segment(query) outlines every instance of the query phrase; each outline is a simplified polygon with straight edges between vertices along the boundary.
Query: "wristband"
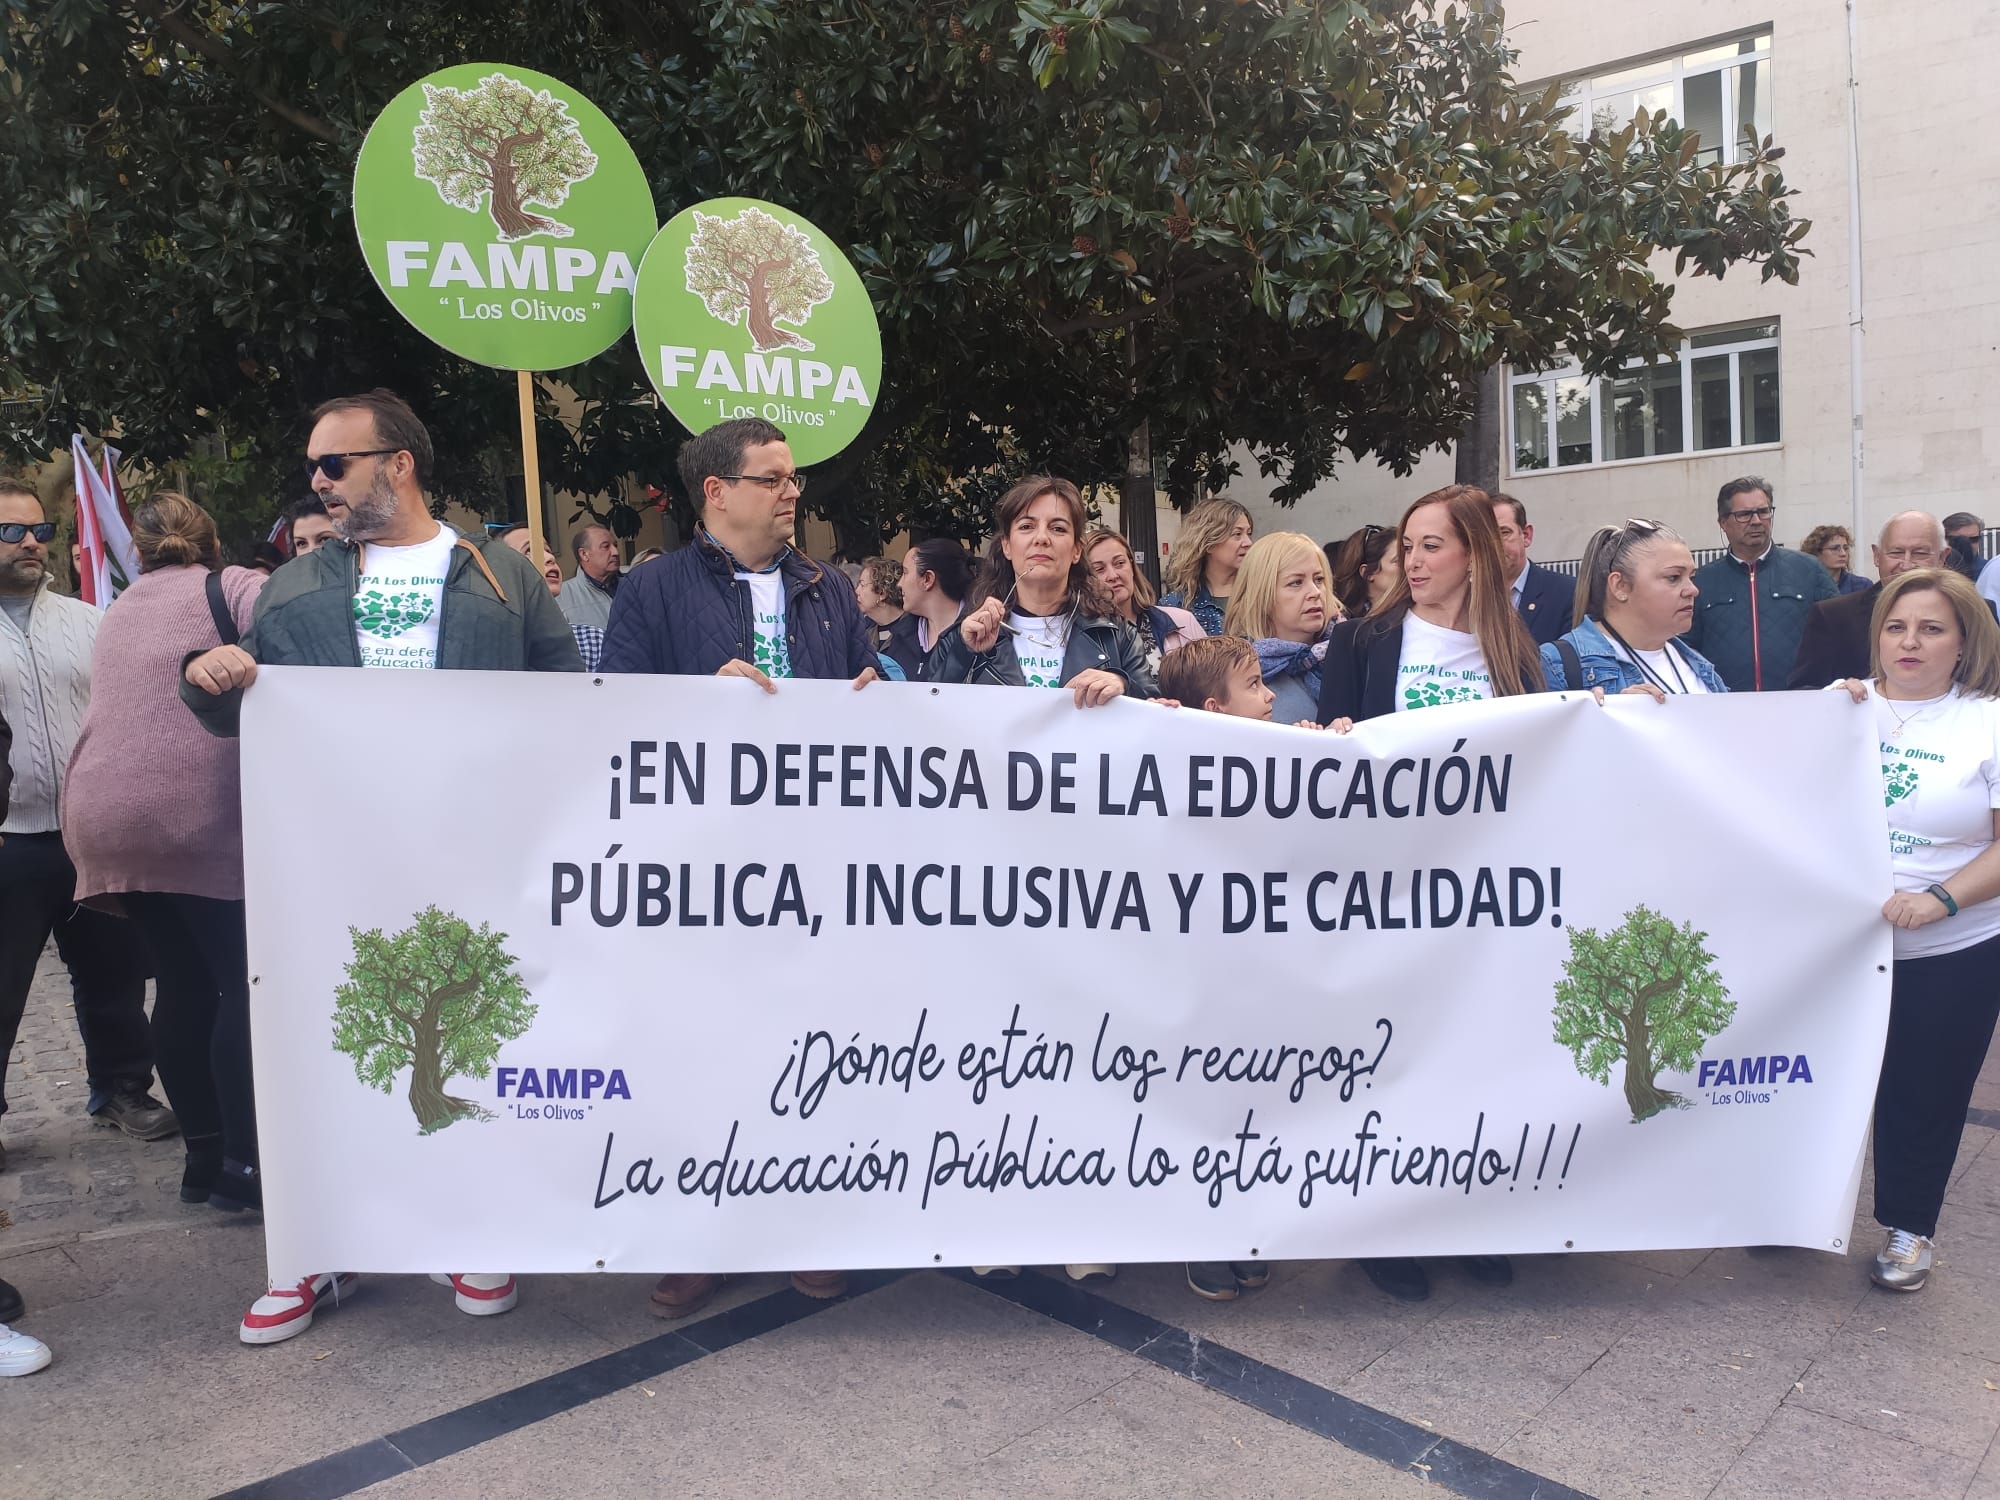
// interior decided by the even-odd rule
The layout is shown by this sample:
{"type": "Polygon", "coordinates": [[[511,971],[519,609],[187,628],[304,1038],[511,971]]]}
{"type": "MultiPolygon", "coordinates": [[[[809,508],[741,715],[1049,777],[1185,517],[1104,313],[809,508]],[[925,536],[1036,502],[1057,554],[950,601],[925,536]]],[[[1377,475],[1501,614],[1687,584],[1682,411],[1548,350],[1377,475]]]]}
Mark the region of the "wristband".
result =
{"type": "Polygon", "coordinates": [[[1939,900],[1946,908],[1948,916],[1956,916],[1960,910],[1958,904],[1941,883],[1933,883],[1926,888],[1927,892],[1939,900]]]}

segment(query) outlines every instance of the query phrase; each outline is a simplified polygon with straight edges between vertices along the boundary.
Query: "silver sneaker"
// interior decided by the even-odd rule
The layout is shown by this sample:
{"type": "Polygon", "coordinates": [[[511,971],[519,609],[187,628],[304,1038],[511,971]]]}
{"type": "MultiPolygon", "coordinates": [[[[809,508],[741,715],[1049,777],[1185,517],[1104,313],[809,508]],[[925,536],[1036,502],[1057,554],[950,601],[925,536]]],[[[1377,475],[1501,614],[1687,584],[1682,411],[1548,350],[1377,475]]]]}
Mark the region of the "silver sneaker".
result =
{"type": "Polygon", "coordinates": [[[1913,1292],[1923,1289],[1932,1265],[1933,1244],[1930,1239],[1901,1229],[1891,1229],[1883,1250],[1875,1257],[1870,1277],[1876,1285],[1895,1291],[1913,1292]]]}

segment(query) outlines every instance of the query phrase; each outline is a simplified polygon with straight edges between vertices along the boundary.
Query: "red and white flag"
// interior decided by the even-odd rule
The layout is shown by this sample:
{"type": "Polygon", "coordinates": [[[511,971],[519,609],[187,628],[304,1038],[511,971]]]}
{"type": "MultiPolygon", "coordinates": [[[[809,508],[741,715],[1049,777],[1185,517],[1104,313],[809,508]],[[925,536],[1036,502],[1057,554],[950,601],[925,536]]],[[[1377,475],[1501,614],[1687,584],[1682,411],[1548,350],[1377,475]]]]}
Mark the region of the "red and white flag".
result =
{"type": "Polygon", "coordinates": [[[141,572],[130,529],[130,517],[115,473],[120,451],[105,443],[99,466],[93,467],[82,434],[75,435],[72,445],[77,499],[77,533],[80,550],[79,588],[83,600],[103,610],[141,572]]]}

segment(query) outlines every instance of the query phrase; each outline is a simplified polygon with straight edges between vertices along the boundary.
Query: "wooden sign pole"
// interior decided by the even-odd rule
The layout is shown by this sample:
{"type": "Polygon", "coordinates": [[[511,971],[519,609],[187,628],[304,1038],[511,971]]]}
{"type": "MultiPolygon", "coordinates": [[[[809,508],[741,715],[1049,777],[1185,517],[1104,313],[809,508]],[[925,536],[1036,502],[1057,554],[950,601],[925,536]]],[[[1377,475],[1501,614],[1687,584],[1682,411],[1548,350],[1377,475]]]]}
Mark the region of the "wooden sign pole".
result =
{"type": "Polygon", "coordinates": [[[545,544],[539,474],[539,461],[534,409],[533,377],[530,371],[517,371],[526,521],[530,536],[532,553],[530,561],[539,573],[543,568],[545,544]]]}

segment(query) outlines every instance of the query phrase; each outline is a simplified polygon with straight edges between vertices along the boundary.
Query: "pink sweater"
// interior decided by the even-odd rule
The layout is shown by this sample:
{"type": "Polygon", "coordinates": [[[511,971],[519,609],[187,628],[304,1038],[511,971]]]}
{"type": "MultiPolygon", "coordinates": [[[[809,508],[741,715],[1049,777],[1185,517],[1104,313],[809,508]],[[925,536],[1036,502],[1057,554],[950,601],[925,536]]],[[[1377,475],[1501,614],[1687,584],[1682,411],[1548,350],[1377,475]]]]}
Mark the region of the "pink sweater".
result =
{"type": "MultiPolygon", "coordinates": [[[[89,707],[71,758],[62,798],[62,832],[78,874],[76,899],[128,891],[173,892],[235,901],[243,898],[238,744],[209,734],[179,700],[178,685],[184,656],[220,644],[205,594],[205,568],[187,564],[143,573],[106,611],[97,632],[89,707]]],[[[240,632],[247,630],[264,574],[232,566],[221,573],[225,599],[240,632]]]]}

